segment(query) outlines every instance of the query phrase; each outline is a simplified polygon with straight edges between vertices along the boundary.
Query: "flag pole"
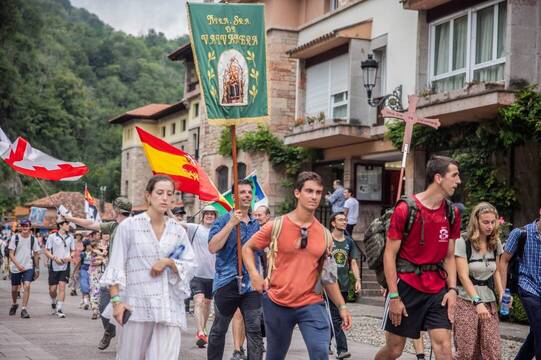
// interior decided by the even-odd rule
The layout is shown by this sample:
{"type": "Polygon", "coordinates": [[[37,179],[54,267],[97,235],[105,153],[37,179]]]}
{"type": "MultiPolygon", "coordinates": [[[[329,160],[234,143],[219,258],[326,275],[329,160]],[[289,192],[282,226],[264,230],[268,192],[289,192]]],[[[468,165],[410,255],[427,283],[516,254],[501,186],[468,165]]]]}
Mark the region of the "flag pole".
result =
{"type": "Polygon", "coordinates": [[[41,188],[42,190],[48,198],[54,208],[58,210],[58,208],[55,204],[52,198],[46,189],[41,181],[37,178],[33,177],[41,188]]]}
{"type": "MultiPolygon", "coordinates": [[[[239,203],[238,182],[238,166],[237,157],[236,134],[236,126],[231,124],[231,138],[232,150],[233,172],[233,190],[234,194],[235,210],[239,209],[240,201],[239,203]]],[[[237,260],[238,274],[237,278],[239,294],[243,285],[242,280],[243,276],[242,269],[242,249],[240,227],[240,222],[236,227],[237,256],[237,260]]]]}

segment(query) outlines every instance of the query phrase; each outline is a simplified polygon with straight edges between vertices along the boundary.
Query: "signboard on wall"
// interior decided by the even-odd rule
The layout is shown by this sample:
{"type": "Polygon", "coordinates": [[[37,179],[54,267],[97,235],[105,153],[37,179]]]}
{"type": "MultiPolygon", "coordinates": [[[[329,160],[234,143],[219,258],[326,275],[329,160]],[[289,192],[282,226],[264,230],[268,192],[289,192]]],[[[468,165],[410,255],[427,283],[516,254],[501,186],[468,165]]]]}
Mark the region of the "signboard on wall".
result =
{"type": "Polygon", "coordinates": [[[356,167],[355,178],[356,190],[355,188],[356,198],[360,201],[364,201],[379,202],[383,201],[383,165],[379,165],[357,164],[356,167]]]}

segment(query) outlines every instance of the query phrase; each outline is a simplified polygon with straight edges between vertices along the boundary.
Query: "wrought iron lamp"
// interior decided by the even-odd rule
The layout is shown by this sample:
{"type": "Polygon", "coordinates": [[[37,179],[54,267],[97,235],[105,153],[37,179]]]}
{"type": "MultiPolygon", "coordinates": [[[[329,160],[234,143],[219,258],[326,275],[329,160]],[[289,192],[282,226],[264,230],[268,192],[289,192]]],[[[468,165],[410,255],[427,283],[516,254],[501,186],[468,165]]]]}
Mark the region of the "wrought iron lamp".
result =
{"type": "Polygon", "coordinates": [[[372,98],[372,93],[376,83],[377,73],[379,65],[377,61],[373,58],[373,54],[368,54],[368,59],[361,62],[361,66],[363,78],[363,84],[367,92],[368,104],[373,107],[386,106],[396,111],[401,111],[403,110],[401,102],[402,92],[402,85],[400,85],[394,89],[392,93],[375,99],[372,98]]]}

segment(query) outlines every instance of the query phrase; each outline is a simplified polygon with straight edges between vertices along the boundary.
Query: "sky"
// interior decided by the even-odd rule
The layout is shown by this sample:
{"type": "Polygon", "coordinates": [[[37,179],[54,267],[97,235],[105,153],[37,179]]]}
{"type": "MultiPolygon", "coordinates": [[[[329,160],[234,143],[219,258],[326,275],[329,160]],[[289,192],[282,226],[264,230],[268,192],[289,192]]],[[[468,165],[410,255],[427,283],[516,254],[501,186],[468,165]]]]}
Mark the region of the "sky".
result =
{"type": "Polygon", "coordinates": [[[167,38],[173,39],[187,33],[185,4],[186,0],[156,0],[152,1],[146,0],[71,0],[72,5],[76,7],[84,8],[90,12],[95,14],[103,21],[117,30],[121,30],[132,35],[142,35],[152,28],[159,32],[163,32],[167,38]]]}

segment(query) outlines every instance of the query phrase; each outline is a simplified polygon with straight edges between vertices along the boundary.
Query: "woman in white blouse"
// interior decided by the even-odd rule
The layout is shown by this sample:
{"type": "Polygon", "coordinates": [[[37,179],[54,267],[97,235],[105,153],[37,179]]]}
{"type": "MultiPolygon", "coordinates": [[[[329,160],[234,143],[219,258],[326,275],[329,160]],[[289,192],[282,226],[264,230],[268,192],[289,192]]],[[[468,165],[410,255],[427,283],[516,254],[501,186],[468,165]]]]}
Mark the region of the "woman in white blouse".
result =
{"type": "Polygon", "coordinates": [[[124,360],[178,359],[180,351],[180,339],[181,329],[186,327],[186,319],[183,300],[190,295],[189,284],[196,266],[194,253],[183,227],[174,220],[164,215],[169,208],[174,194],[174,185],[170,176],[156,175],[150,179],[147,185],[145,195],[149,207],[146,212],[126,219],[118,227],[115,237],[108,266],[101,279],[101,286],[110,286],[111,296],[111,304],[103,315],[112,314],[117,323],[117,359],[124,360]],[[127,310],[132,311],[129,320],[121,327],[127,310]]]}

